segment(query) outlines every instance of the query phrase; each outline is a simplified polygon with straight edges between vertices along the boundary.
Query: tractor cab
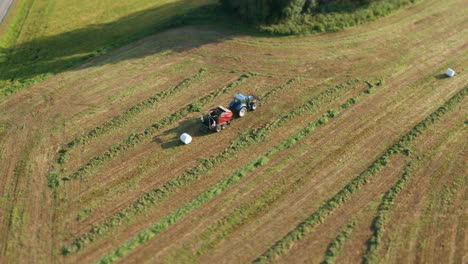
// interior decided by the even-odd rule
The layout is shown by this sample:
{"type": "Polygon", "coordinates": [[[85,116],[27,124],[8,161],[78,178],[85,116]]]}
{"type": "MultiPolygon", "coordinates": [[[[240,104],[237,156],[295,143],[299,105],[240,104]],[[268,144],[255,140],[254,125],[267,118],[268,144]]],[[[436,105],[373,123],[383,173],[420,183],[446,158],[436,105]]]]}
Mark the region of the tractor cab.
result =
{"type": "Polygon", "coordinates": [[[229,106],[230,110],[236,113],[241,117],[245,116],[246,112],[249,111],[253,111],[257,108],[257,104],[256,100],[253,95],[244,95],[240,93],[236,93],[238,94],[235,94],[234,99],[231,101],[229,106]]]}
{"type": "Polygon", "coordinates": [[[237,93],[236,95],[235,93],[234,99],[234,103],[239,104],[247,104],[248,98],[248,97],[243,95],[239,93],[237,93]]]}

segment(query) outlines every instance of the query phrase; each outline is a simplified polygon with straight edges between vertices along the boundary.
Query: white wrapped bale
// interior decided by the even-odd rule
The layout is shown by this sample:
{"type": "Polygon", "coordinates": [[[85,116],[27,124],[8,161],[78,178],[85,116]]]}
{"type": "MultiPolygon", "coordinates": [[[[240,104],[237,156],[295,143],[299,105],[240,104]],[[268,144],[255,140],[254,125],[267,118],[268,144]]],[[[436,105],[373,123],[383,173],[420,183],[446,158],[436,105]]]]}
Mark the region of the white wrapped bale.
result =
{"type": "Polygon", "coordinates": [[[187,133],[183,133],[180,137],[180,139],[184,144],[188,144],[192,141],[192,137],[188,134],[187,133]]]}
{"type": "Polygon", "coordinates": [[[453,77],[455,75],[455,71],[449,68],[448,68],[445,74],[449,77],[453,77]]]}

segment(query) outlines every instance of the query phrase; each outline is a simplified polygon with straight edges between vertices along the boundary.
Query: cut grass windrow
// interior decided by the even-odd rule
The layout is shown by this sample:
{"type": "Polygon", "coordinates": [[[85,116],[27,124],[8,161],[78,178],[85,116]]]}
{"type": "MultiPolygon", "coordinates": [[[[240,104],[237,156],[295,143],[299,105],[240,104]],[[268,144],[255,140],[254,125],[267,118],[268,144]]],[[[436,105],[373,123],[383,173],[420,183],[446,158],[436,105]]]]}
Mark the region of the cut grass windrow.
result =
{"type": "Polygon", "coordinates": [[[384,168],[390,157],[397,153],[408,154],[408,148],[411,142],[430,126],[440,119],[443,115],[449,111],[466,96],[468,90],[468,86],[460,90],[443,105],[436,110],[403,136],[370,166],[335,195],[325,202],[319,208],[287,234],[273,245],[260,256],[252,262],[257,263],[263,263],[272,262],[278,256],[287,252],[291,247],[294,242],[299,240],[313,229],[317,225],[325,220],[334,210],[338,208],[351,198],[351,196],[367,183],[370,177],[384,168]]]}
{"type": "MultiPolygon", "coordinates": [[[[397,196],[405,186],[410,178],[414,177],[416,175],[416,171],[422,167],[426,167],[424,163],[433,159],[434,154],[439,153],[442,146],[446,143],[453,131],[445,136],[432,147],[430,151],[419,152],[412,149],[411,154],[413,157],[404,168],[400,178],[389,190],[383,197],[379,205],[377,213],[374,218],[371,225],[372,235],[367,242],[367,248],[362,259],[362,263],[379,263],[378,255],[378,251],[381,244],[386,225],[389,221],[389,212],[393,206],[397,196]]],[[[456,181],[464,178],[462,177],[451,183],[455,186],[461,186],[461,183],[456,181]]],[[[452,191],[445,193],[453,193],[452,191]]],[[[441,123],[437,126],[443,125],[441,123]]],[[[447,189],[447,186],[443,187],[447,189]]]]}
{"type": "Polygon", "coordinates": [[[331,264],[335,263],[336,259],[336,258],[341,252],[343,248],[344,244],[354,229],[355,225],[355,222],[351,222],[344,228],[339,232],[335,239],[329,245],[325,253],[324,259],[322,260],[321,264],[331,264]]]}
{"type": "MultiPolygon", "coordinates": [[[[209,171],[216,166],[232,158],[238,153],[245,150],[247,148],[265,140],[269,135],[286,122],[294,118],[307,113],[310,114],[319,110],[321,106],[325,103],[331,102],[340,97],[343,92],[356,88],[360,81],[356,79],[335,86],[322,92],[302,105],[285,114],[283,114],[271,121],[256,129],[248,129],[232,140],[230,145],[224,150],[208,159],[202,159],[198,165],[171,179],[162,186],[147,192],[125,209],[113,215],[100,223],[94,225],[90,231],[78,237],[69,245],[64,247],[61,251],[65,254],[73,253],[78,251],[86,245],[94,241],[99,237],[109,232],[124,222],[127,222],[135,216],[154,206],[164,200],[180,188],[188,185],[196,181],[205,173],[209,171]]],[[[286,89],[298,79],[292,79],[287,82],[273,89],[261,97],[263,103],[267,102],[271,96],[280,90],[286,89]]]]}
{"type": "Polygon", "coordinates": [[[62,177],[62,183],[73,179],[81,179],[88,173],[98,166],[102,164],[106,161],[121,154],[123,151],[136,145],[152,135],[162,128],[172,124],[180,120],[191,112],[198,112],[207,103],[211,101],[215,98],[246,81],[246,80],[255,75],[254,73],[247,73],[242,75],[236,80],[214,91],[208,95],[199,99],[195,102],[186,106],[158,121],[143,131],[136,134],[132,134],[126,139],[117,144],[112,145],[105,153],[90,160],[89,162],[82,166],[75,172],[66,177],[62,177]]]}
{"type": "Polygon", "coordinates": [[[141,102],[127,110],[121,114],[113,118],[109,121],[95,128],[86,134],[79,137],[70,142],[63,148],[59,151],[58,156],[57,162],[61,164],[66,161],[66,154],[72,149],[77,146],[81,144],[85,144],[91,140],[100,136],[108,132],[114,128],[119,127],[126,123],[131,119],[144,110],[149,108],[155,105],[155,104],[168,97],[175,94],[183,89],[187,87],[193,82],[198,79],[202,77],[206,70],[202,68],[194,75],[190,77],[183,80],[176,85],[170,88],[156,94],[141,102]]]}
{"type": "Polygon", "coordinates": [[[397,195],[403,188],[408,179],[411,174],[411,170],[412,164],[410,161],[405,167],[401,177],[390,189],[383,197],[379,205],[377,214],[372,222],[371,228],[373,232],[372,237],[368,240],[367,244],[367,248],[362,259],[362,263],[378,263],[379,261],[377,258],[377,252],[382,236],[384,232],[384,226],[388,219],[388,215],[389,211],[393,205],[395,199],[397,195]]]}
{"type": "Polygon", "coordinates": [[[220,194],[231,186],[239,181],[257,169],[269,163],[270,157],[285,149],[290,148],[314,131],[318,127],[327,123],[329,118],[333,118],[342,110],[349,107],[357,102],[362,95],[369,93],[369,89],[353,97],[334,109],[328,111],[316,120],[311,122],[294,134],[281,142],[236,171],[228,177],[222,180],[209,189],[202,193],[194,199],[179,208],[174,212],[161,219],[136,235],[128,241],[106,255],[98,263],[111,263],[127,254],[139,245],[144,243],[163,231],[194,210],[198,208],[220,194]]]}

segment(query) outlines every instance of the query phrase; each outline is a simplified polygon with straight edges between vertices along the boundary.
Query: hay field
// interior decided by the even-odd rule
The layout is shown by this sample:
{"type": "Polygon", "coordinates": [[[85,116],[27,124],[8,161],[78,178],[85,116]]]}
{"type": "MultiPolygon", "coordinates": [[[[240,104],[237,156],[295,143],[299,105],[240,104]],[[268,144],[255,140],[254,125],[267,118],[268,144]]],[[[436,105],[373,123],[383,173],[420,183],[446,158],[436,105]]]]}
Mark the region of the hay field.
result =
{"type": "Polygon", "coordinates": [[[246,263],[355,262],[416,263],[467,262],[466,229],[468,80],[468,35],[467,4],[460,0],[427,0],[374,22],[337,32],[295,37],[264,37],[244,35],[210,26],[177,27],[136,41],[60,73],[0,101],[0,247],[0,263],[82,263],[98,262],[143,263],[246,263]],[[229,104],[234,92],[255,93],[260,99],[260,107],[219,133],[204,134],[199,131],[199,116],[212,106],[229,104]],[[192,144],[182,146],[177,137],[185,131],[193,136],[192,144]],[[448,66],[458,72],[454,78],[445,78],[443,74],[448,66]]]}

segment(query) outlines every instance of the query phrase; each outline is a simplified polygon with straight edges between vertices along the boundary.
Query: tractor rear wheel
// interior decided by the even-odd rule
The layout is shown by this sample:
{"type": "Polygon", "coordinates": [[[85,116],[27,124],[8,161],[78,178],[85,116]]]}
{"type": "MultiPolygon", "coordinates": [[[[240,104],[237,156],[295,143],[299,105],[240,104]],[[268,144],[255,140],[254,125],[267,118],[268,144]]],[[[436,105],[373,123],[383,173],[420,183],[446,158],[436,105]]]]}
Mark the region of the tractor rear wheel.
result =
{"type": "Polygon", "coordinates": [[[239,111],[239,117],[244,117],[247,112],[247,108],[246,107],[242,107],[239,111]]]}

